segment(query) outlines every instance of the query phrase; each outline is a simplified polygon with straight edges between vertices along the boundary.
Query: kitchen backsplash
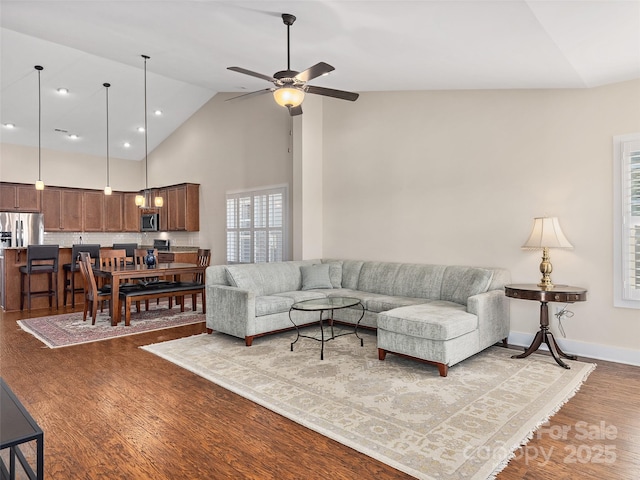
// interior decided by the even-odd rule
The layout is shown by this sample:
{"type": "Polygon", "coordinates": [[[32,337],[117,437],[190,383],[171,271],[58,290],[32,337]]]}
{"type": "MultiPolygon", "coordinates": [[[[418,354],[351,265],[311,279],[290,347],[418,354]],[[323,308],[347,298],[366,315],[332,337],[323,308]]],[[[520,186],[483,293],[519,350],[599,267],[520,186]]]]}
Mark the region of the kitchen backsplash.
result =
{"type": "Polygon", "coordinates": [[[61,246],[69,247],[74,244],[81,243],[99,244],[106,247],[110,246],[115,243],[137,243],[140,245],[153,245],[153,239],[169,239],[172,246],[198,246],[199,238],[199,232],[142,232],[138,233],[116,232],[45,232],[44,244],[57,244],[61,246]]]}

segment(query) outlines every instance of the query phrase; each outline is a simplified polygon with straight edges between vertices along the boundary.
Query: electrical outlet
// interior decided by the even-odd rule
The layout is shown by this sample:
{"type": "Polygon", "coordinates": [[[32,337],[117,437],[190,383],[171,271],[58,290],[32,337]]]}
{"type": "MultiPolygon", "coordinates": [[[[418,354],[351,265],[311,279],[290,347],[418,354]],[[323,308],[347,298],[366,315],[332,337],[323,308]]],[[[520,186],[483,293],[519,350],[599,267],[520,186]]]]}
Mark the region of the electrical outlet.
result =
{"type": "Polygon", "coordinates": [[[563,309],[563,307],[559,306],[555,306],[555,313],[556,315],[562,311],[563,309]]]}

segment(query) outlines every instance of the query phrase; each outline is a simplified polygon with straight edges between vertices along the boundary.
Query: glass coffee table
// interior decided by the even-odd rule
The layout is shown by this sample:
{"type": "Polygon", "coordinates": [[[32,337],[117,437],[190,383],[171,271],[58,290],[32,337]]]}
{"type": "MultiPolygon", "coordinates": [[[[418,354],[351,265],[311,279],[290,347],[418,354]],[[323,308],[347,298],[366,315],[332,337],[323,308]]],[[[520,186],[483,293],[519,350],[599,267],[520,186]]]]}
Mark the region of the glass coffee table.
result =
{"type": "Polygon", "coordinates": [[[289,313],[289,317],[297,332],[297,337],[291,344],[291,351],[293,351],[293,346],[301,337],[315,340],[321,342],[321,346],[320,359],[323,360],[324,350],[324,344],[329,341],[341,336],[353,334],[360,340],[361,346],[363,346],[363,338],[360,337],[357,332],[360,322],[364,316],[365,309],[359,299],[348,297],[329,297],[327,298],[315,299],[307,300],[295,303],[291,306],[289,313]],[[334,331],[333,312],[334,310],[358,306],[362,309],[360,317],[356,323],[353,331],[335,334],[334,331]],[[291,314],[294,311],[315,311],[319,313],[320,338],[300,333],[300,328],[294,321],[291,314]],[[331,329],[331,336],[325,338],[324,325],[325,320],[329,320],[329,325],[331,329]],[[329,318],[323,319],[324,312],[330,312],[329,318]]]}

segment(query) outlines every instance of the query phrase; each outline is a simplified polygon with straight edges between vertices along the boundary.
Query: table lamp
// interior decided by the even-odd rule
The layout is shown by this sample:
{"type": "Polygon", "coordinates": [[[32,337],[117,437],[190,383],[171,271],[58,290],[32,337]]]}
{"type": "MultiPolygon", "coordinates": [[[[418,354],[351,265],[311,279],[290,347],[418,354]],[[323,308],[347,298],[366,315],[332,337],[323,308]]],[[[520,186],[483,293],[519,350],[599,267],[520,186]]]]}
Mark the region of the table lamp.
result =
{"type": "Polygon", "coordinates": [[[542,249],[542,261],[540,265],[540,271],[542,274],[541,282],[536,285],[543,288],[554,288],[550,275],[552,271],[552,265],[550,261],[549,252],[549,248],[565,248],[569,249],[573,247],[562,232],[557,217],[535,217],[532,231],[528,239],[522,247],[524,249],[542,249]]]}

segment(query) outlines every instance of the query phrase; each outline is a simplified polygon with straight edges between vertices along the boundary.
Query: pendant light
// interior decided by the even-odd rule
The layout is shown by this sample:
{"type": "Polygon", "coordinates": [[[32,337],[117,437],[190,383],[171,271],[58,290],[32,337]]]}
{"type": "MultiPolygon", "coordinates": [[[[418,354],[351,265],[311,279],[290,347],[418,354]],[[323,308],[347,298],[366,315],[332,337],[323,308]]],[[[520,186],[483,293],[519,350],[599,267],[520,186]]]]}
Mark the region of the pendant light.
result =
{"type": "MultiPolygon", "coordinates": [[[[148,187],[148,125],[147,102],[147,60],[151,58],[146,55],[141,55],[144,60],[144,133],[145,155],[145,186],[144,195],[136,195],[135,202],[139,207],[143,208],[151,206],[151,192],[148,187]]],[[[154,207],[163,207],[163,201],[162,197],[155,197],[154,202],[154,207]]]]}
{"type": "Polygon", "coordinates": [[[45,185],[41,178],[41,71],[44,70],[42,66],[37,65],[34,67],[38,72],[38,179],[35,184],[36,190],[43,190],[45,185]]]}
{"type": "Polygon", "coordinates": [[[104,195],[112,195],[112,190],[110,186],[110,173],[109,142],[109,97],[108,90],[111,85],[108,83],[104,83],[106,98],[106,172],[107,176],[106,185],[104,189],[104,195]]]}

